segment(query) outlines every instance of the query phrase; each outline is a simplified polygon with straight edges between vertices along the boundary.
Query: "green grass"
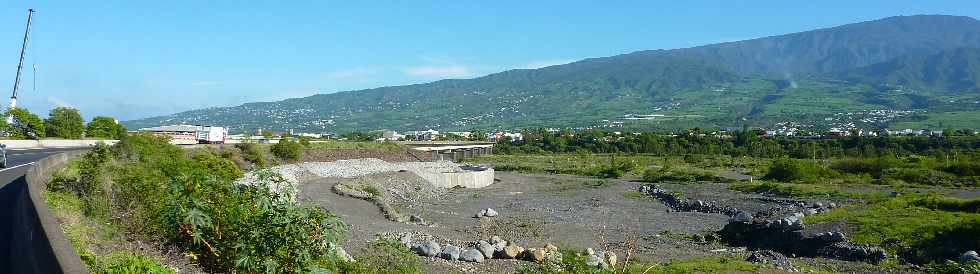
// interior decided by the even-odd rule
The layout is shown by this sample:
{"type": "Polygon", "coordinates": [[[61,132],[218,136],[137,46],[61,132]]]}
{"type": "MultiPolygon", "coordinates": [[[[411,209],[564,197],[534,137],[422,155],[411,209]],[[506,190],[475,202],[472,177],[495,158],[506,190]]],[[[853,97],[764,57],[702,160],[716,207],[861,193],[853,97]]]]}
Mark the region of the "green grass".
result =
{"type": "Polygon", "coordinates": [[[339,269],[341,273],[362,273],[385,274],[423,274],[422,261],[421,257],[417,256],[401,243],[396,241],[376,240],[371,248],[366,249],[367,254],[357,257],[353,263],[341,263],[339,269]]]}
{"type": "Polygon", "coordinates": [[[599,179],[552,179],[550,185],[542,187],[542,190],[557,192],[574,190],[585,189],[594,189],[607,187],[615,185],[617,182],[613,180],[599,179]]]}
{"type": "Polygon", "coordinates": [[[93,273],[105,273],[109,274],[126,273],[148,273],[153,274],[176,273],[174,271],[152,257],[134,254],[131,250],[124,250],[114,251],[108,254],[101,254],[96,250],[95,245],[110,246],[124,240],[119,237],[119,229],[108,222],[84,215],[84,201],[75,195],[59,191],[46,191],[43,196],[47,205],[61,221],[60,227],[89,271],[93,273]]]}
{"type": "Polygon", "coordinates": [[[745,182],[730,185],[729,188],[737,191],[749,193],[770,193],[784,196],[802,198],[817,197],[851,198],[866,199],[883,198],[889,194],[882,192],[856,191],[849,191],[840,186],[830,185],[801,184],[793,183],[759,182],[749,183],[745,182]]]}
{"type": "Polygon", "coordinates": [[[926,128],[930,129],[963,128],[976,128],[980,127],[980,111],[952,111],[950,112],[931,112],[922,114],[927,118],[925,120],[917,121],[903,121],[890,124],[888,128],[895,129],[921,129],[926,128]]]}
{"type": "Polygon", "coordinates": [[[546,155],[488,155],[468,160],[468,162],[492,165],[496,171],[512,171],[528,173],[548,173],[587,176],[600,176],[602,171],[608,168],[608,164],[614,156],[616,162],[629,164],[633,168],[624,172],[624,176],[639,176],[645,167],[654,165],[660,162],[659,157],[642,155],[625,156],[602,154],[550,154],[546,155]]]}
{"type": "Polygon", "coordinates": [[[909,194],[890,199],[874,201],[864,205],[850,206],[832,210],[828,213],[805,217],[804,222],[814,224],[842,221],[854,229],[853,235],[848,235],[854,242],[881,245],[893,254],[897,253],[916,262],[942,261],[957,256],[966,250],[974,249],[980,245],[980,214],[957,211],[943,210],[949,208],[962,209],[972,205],[976,206],[976,201],[953,200],[935,196],[935,194],[909,194]]]}

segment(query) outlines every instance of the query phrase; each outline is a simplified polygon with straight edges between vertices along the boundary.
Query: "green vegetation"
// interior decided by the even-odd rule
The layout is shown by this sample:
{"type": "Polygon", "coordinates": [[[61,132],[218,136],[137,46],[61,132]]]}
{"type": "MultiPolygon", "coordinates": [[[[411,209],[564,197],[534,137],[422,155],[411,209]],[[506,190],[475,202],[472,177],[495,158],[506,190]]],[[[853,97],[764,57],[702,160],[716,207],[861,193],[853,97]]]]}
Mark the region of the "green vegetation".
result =
{"type": "Polygon", "coordinates": [[[907,194],[895,198],[872,200],[865,205],[843,207],[823,214],[804,217],[804,222],[812,224],[842,221],[854,228],[853,235],[848,235],[854,242],[881,245],[890,252],[919,263],[936,261],[941,262],[949,258],[955,258],[964,251],[973,249],[980,244],[980,212],[975,211],[979,200],[963,200],[940,197],[934,194],[907,194]]]}
{"type": "Polygon", "coordinates": [[[270,150],[272,154],[281,159],[289,161],[294,161],[299,160],[302,153],[303,147],[299,142],[289,139],[282,139],[277,143],[272,145],[270,150]]]}
{"type": "Polygon", "coordinates": [[[3,131],[9,133],[9,138],[14,139],[37,139],[44,138],[46,134],[44,122],[36,115],[23,108],[14,108],[6,111],[3,115],[5,117],[13,117],[13,123],[7,124],[5,119],[0,125],[3,131]]]}
{"type": "Polygon", "coordinates": [[[713,172],[705,170],[691,170],[675,168],[663,168],[659,169],[651,168],[645,171],[642,177],[643,181],[652,183],[663,182],[670,182],[693,183],[706,181],[719,182],[729,182],[733,180],[721,177],[720,177],[713,172]]]}
{"type": "MultiPolygon", "coordinates": [[[[277,173],[258,171],[258,182],[249,186],[231,182],[242,175],[234,163],[207,150],[199,150],[189,153],[168,143],[168,139],[149,135],[125,137],[113,147],[98,146],[55,176],[49,186],[51,197],[73,197],[70,204],[77,206],[86,218],[105,223],[137,238],[176,244],[187,250],[187,255],[210,271],[279,273],[288,272],[305,272],[338,268],[332,250],[347,228],[339,219],[321,208],[300,205],[293,198],[293,190],[277,173]]],[[[145,265],[137,263],[123,263],[127,265],[145,265]]]]}
{"type": "Polygon", "coordinates": [[[799,184],[787,183],[766,182],[746,183],[738,183],[730,185],[731,189],[743,192],[752,193],[767,193],[790,197],[806,198],[811,197],[859,198],[860,199],[870,199],[881,198],[889,194],[884,192],[876,192],[864,190],[859,190],[847,191],[844,187],[831,185],[799,184]]]}
{"type": "Polygon", "coordinates": [[[642,171],[642,167],[653,165],[658,161],[656,157],[637,155],[633,156],[617,155],[597,155],[584,153],[580,154],[529,155],[489,155],[467,161],[491,165],[498,171],[512,171],[534,173],[549,173],[588,176],[603,178],[616,178],[624,176],[637,176],[642,171]]]}
{"type": "Polygon", "coordinates": [[[260,168],[266,166],[266,161],[264,156],[259,145],[254,143],[248,142],[244,143],[235,144],[235,147],[240,150],[241,157],[245,160],[260,168]]]}
{"type": "Polygon", "coordinates": [[[141,256],[129,254],[116,254],[111,257],[110,262],[104,272],[107,274],[127,274],[134,273],[157,274],[165,274],[176,273],[176,272],[144,256],[141,256]]]}
{"type": "Polygon", "coordinates": [[[332,141],[311,142],[308,147],[311,149],[362,149],[373,150],[396,151],[398,152],[407,150],[409,148],[394,142],[386,141],[382,142],[374,141],[332,141]]]}
{"type": "Polygon", "coordinates": [[[113,118],[105,116],[96,116],[88,123],[85,129],[85,136],[89,138],[102,138],[118,140],[126,136],[126,128],[120,124],[113,118]]]}
{"type": "Polygon", "coordinates": [[[47,136],[69,139],[80,139],[85,131],[83,118],[78,110],[70,107],[58,107],[50,111],[49,118],[45,119],[44,122],[47,136]]]}
{"type": "Polygon", "coordinates": [[[419,274],[424,273],[421,264],[421,258],[412,252],[406,247],[398,241],[376,240],[371,248],[366,249],[368,253],[356,258],[357,263],[344,263],[340,264],[340,272],[345,273],[361,273],[384,274],[419,274]]]}

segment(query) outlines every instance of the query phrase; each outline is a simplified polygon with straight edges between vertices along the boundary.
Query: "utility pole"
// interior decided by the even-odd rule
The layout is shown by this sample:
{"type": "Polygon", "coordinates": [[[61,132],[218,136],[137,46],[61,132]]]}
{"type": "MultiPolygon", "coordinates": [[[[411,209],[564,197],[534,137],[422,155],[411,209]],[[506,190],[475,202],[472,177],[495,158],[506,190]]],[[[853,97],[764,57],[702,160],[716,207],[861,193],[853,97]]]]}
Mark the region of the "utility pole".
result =
{"type": "MultiPolygon", "coordinates": [[[[32,9],[28,9],[28,17],[27,24],[23,40],[22,48],[20,54],[19,62],[16,73],[15,81],[11,98],[9,109],[12,109],[16,107],[17,94],[18,92],[26,49],[29,39],[29,35],[31,27],[32,17],[35,11],[32,9]]],[[[13,122],[13,118],[12,115],[8,115],[7,120],[8,124],[13,122]]]]}

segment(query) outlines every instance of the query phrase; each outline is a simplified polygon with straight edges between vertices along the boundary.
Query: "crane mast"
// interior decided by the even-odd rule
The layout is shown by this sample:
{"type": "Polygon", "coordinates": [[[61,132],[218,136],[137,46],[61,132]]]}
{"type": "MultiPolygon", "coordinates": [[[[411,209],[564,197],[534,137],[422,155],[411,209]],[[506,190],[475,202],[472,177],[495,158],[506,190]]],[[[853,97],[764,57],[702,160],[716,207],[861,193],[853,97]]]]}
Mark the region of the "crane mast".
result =
{"type": "MultiPolygon", "coordinates": [[[[31,28],[32,18],[35,11],[34,9],[28,9],[28,18],[21,51],[14,84],[9,108],[12,109],[16,107],[17,95],[20,83],[24,60],[24,58],[29,39],[29,35],[31,28]]],[[[7,120],[8,124],[13,122],[13,117],[8,115],[7,120]]]]}

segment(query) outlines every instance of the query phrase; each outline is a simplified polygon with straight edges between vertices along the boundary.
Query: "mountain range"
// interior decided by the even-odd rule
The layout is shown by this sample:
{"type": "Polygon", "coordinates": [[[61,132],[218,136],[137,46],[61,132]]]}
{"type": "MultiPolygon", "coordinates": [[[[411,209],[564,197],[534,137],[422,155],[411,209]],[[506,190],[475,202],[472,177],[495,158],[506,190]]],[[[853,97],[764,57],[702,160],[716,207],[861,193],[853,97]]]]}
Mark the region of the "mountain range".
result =
{"type": "Polygon", "coordinates": [[[237,132],[261,129],[340,133],[357,130],[395,129],[486,130],[546,127],[590,127],[638,130],[690,127],[719,128],[747,125],[771,128],[800,128],[818,130],[830,128],[871,127],[980,128],[980,21],[969,17],[938,15],[918,15],[894,17],[796,33],[681,49],[640,51],[614,56],[589,59],[537,69],[515,69],[472,79],[439,80],[431,83],[340,92],[272,102],[247,103],[239,106],[202,109],[124,122],[129,129],[166,124],[207,124],[227,126],[237,132]]]}

